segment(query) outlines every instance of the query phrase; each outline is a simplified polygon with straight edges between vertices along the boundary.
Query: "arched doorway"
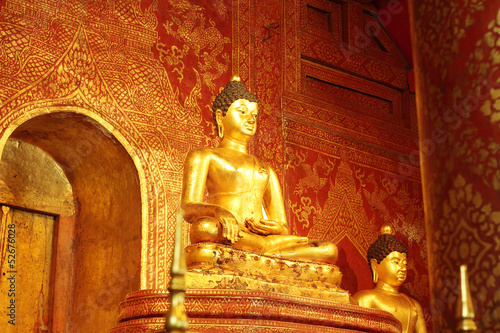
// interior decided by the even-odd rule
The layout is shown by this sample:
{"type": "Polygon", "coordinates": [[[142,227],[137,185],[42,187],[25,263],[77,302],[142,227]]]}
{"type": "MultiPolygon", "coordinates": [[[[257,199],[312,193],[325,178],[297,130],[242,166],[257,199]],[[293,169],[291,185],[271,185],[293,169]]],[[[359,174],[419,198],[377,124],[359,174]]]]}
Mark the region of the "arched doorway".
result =
{"type": "MultiPolygon", "coordinates": [[[[47,326],[51,332],[104,332],[113,327],[118,316],[118,306],[127,293],[140,289],[141,248],[141,195],[138,172],[130,155],[111,133],[94,120],[84,115],[70,112],[58,112],[38,116],[26,121],[15,129],[8,140],[17,142],[21,145],[32,145],[45,153],[59,166],[71,187],[74,213],[49,211],[54,208],[37,205],[47,199],[48,195],[41,198],[2,203],[21,209],[55,215],[49,286],[50,299],[48,315],[35,323],[40,327],[47,326]]],[[[24,169],[31,169],[25,182],[30,183],[29,177],[46,178],[53,171],[35,172],[45,166],[39,165],[24,165],[24,169]]],[[[20,187],[10,188],[7,181],[2,191],[10,192],[15,199],[20,187]]],[[[16,288],[23,288],[19,280],[16,288]]],[[[36,327],[26,327],[31,330],[36,327]]]]}

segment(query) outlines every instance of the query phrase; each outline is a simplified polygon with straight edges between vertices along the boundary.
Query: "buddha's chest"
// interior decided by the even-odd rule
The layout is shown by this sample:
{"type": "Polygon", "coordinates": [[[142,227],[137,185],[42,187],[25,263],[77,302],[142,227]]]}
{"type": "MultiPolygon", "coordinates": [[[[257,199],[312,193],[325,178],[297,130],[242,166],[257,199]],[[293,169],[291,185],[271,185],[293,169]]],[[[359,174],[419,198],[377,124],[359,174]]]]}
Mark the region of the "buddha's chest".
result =
{"type": "Polygon", "coordinates": [[[377,303],[377,308],[391,313],[402,323],[403,328],[403,332],[413,332],[415,325],[417,317],[417,310],[416,308],[409,299],[403,296],[398,296],[388,295],[385,297],[381,297],[377,303]]]}
{"type": "Polygon", "coordinates": [[[224,192],[244,193],[247,192],[264,192],[269,180],[269,171],[264,164],[254,157],[249,155],[243,156],[237,155],[230,159],[226,158],[218,158],[213,161],[210,166],[207,183],[207,188],[211,193],[224,192]]]}

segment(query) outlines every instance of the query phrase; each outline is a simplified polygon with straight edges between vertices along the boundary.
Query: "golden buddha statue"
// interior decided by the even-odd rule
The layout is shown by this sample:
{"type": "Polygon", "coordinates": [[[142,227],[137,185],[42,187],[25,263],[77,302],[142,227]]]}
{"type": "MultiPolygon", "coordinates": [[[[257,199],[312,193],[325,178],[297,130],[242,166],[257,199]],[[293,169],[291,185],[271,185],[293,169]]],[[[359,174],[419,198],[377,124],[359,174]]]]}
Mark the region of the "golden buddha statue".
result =
{"type": "Polygon", "coordinates": [[[247,145],[256,133],[259,105],[257,98],[248,91],[238,77],[233,77],[226,87],[215,99],[213,106],[213,117],[217,127],[218,134],[222,139],[218,147],[193,149],[187,156],[185,163],[181,207],[185,212],[184,219],[191,224],[190,239],[192,244],[207,242],[226,244],[238,249],[286,259],[335,263],[338,253],[337,248],[332,242],[315,240],[290,234],[285,212],[282,194],[276,173],[269,165],[247,152],[247,145]],[[205,200],[205,188],[209,197],[205,200]],[[267,217],[263,217],[263,208],[267,217]]]}
{"type": "Polygon", "coordinates": [[[408,252],[404,245],[396,239],[390,226],[384,225],[378,238],[369,248],[367,256],[368,263],[373,275],[373,280],[376,285],[374,289],[360,291],[354,295],[354,299],[358,301],[359,305],[364,307],[382,310],[392,313],[402,324],[402,333],[418,333],[427,332],[422,309],[419,303],[405,294],[399,292],[399,287],[405,282],[407,274],[407,262],[408,252]]]}

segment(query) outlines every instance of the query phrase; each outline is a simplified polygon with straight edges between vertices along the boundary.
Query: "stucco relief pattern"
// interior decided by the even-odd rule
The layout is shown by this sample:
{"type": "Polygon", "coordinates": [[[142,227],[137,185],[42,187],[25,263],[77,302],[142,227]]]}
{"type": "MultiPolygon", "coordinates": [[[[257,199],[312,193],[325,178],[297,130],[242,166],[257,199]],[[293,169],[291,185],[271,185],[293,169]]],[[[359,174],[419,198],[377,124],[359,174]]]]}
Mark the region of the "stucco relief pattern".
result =
{"type": "Polygon", "coordinates": [[[478,326],[482,332],[495,332],[499,330],[500,316],[498,310],[500,271],[498,264],[500,212],[499,197],[499,175],[497,163],[500,159],[498,144],[499,130],[498,125],[499,51],[497,43],[500,20],[498,5],[493,2],[479,0],[437,4],[431,1],[415,1],[414,12],[416,23],[417,48],[422,50],[419,61],[422,71],[418,73],[422,107],[419,111],[422,125],[421,136],[428,149],[424,151],[424,178],[427,182],[425,189],[431,210],[426,212],[430,246],[431,292],[433,296],[435,328],[445,332],[456,331],[455,306],[458,295],[459,264],[467,264],[478,326]],[[441,20],[443,16],[455,18],[452,20],[441,20]],[[441,87],[454,87],[447,90],[441,87]]]}

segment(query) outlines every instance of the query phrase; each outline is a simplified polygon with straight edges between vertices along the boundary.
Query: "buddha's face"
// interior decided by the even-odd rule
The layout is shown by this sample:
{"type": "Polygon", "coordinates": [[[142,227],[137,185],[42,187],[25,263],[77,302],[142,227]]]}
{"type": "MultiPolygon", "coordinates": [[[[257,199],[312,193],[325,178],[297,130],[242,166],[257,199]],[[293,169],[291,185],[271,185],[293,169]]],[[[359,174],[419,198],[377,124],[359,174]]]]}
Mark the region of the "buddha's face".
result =
{"type": "Polygon", "coordinates": [[[376,265],[376,269],[378,274],[378,279],[383,282],[389,285],[394,287],[398,287],[402,285],[406,279],[407,273],[407,257],[405,253],[401,253],[396,251],[392,251],[387,257],[383,259],[381,263],[376,265]]]}
{"type": "Polygon", "coordinates": [[[257,127],[258,105],[257,103],[249,101],[245,99],[238,99],[231,104],[225,116],[222,116],[222,112],[217,111],[217,121],[219,126],[223,125],[224,131],[224,135],[233,139],[241,141],[246,141],[250,138],[255,135],[257,127]]]}

